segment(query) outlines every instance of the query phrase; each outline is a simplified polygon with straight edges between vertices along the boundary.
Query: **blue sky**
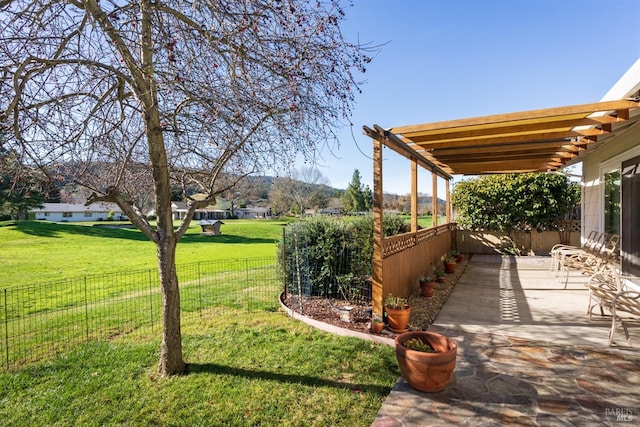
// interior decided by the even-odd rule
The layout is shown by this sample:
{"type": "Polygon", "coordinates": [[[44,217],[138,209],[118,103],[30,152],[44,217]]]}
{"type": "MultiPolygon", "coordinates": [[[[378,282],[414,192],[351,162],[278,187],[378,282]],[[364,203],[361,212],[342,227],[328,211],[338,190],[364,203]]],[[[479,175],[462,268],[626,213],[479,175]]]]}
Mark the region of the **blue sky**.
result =
{"type": "MultiPolygon", "coordinates": [[[[372,187],[372,141],[362,133],[362,125],[388,127],[593,102],[597,102],[640,56],[640,0],[370,0],[354,0],[354,5],[347,8],[343,32],[349,40],[375,44],[386,44],[370,64],[362,78],[367,81],[357,98],[352,118],[353,128],[339,130],[340,147],[332,152],[324,151],[318,167],[335,188],[346,188],[356,168],[361,172],[363,183],[372,187]]],[[[384,150],[384,191],[399,194],[410,193],[409,162],[388,150],[384,150]]],[[[431,176],[421,172],[418,191],[431,194],[431,176]]]]}

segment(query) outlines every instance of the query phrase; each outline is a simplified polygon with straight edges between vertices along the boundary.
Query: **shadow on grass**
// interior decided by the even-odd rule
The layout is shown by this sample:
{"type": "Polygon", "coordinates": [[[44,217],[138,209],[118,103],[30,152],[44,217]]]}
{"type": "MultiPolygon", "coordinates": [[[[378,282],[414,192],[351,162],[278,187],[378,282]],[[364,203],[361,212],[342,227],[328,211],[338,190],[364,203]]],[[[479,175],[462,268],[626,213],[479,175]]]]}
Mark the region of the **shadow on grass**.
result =
{"type": "MultiPolygon", "coordinates": [[[[96,237],[116,239],[124,239],[138,241],[151,241],[140,230],[133,228],[123,228],[109,227],[110,223],[97,223],[93,226],[89,225],[68,224],[43,221],[14,221],[3,226],[13,226],[15,229],[26,234],[40,237],[55,238],[61,238],[65,235],[78,235],[90,237],[96,237]]],[[[195,234],[185,234],[179,243],[194,243],[211,242],[227,244],[272,243],[277,243],[275,239],[248,237],[233,235],[222,235],[214,236],[195,234]]]]}
{"type": "Polygon", "coordinates": [[[358,392],[362,391],[372,393],[382,397],[389,394],[391,387],[386,387],[378,385],[350,383],[330,380],[322,378],[300,375],[273,372],[257,370],[250,370],[211,363],[197,364],[188,364],[188,374],[206,374],[227,375],[252,379],[275,381],[282,383],[301,384],[299,385],[314,387],[329,387],[350,390],[353,392],[358,392]]]}

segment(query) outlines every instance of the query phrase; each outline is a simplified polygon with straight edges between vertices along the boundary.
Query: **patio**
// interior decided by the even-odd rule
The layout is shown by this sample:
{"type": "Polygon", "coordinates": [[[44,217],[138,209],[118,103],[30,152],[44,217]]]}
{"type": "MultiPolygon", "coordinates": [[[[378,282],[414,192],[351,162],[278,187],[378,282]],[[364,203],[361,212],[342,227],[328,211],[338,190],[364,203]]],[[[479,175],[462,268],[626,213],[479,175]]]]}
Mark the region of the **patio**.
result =
{"type": "Polygon", "coordinates": [[[571,274],[566,290],[549,268],[550,259],[546,257],[503,257],[499,255],[474,255],[449,299],[429,330],[442,333],[455,339],[458,344],[458,356],[454,381],[442,392],[429,394],[415,391],[401,377],[383,405],[373,426],[475,425],[616,425],[637,420],[640,402],[640,324],[629,327],[632,345],[628,345],[621,329],[616,334],[615,347],[608,347],[608,331],[610,320],[590,320],[586,314],[588,293],[584,285],[588,279],[575,272],[571,274]]]}

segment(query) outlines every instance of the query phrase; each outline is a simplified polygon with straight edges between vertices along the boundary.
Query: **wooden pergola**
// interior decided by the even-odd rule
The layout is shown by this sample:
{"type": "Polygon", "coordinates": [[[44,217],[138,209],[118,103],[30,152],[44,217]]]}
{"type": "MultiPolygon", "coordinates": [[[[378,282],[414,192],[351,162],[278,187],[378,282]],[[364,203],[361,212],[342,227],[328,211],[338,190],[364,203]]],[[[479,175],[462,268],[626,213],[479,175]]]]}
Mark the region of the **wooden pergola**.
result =
{"type": "Polygon", "coordinates": [[[400,126],[384,129],[376,125],[371,128],[364,126],[364,133],[373,139],[374,170],[374,249],[373,272],[373,310],[381,313],[384,291],[384,278],[383,261],[386,256],[382,223],[383,192],[382,147],[386,146],[411,161],[412,232],[417,231],[417,166],[431,171],[433,178],[434,213],[437,196],[436,181],[438,177],[446,180],[447,222],[450,222],[450,209],[449,184],[453,174],[474,175],[504,173],[539,172],[556,171],[575,159],[591,145],[612,134],[629,120],[633,110],[640,108],[640,102],[636,99],[619,100],[528,111],[423,124],[400,126]]]}

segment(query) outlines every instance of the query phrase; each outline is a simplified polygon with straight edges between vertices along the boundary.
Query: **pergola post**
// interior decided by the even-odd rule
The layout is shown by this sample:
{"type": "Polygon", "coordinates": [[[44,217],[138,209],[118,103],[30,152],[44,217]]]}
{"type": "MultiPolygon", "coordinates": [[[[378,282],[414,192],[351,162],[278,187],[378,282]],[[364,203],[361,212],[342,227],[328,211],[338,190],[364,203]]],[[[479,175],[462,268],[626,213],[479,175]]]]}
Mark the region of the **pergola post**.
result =
{"type": "Polygon", "coordinates": [[[382,280],[383,274],[382,270],[383,244],[384,233],[383,224],[383,198],[382,153],[382,141],[379,140],[380,136],[373,138],[373,239],[374,251],[372,265],[372,309],[374,316],[377,314],[382,318],[383,312],[383,304],[384,292],[382,280]]]}
{"type": "Polygon", "coordinates": [[[415,233],[418,229],[418,166],[416,158],[412,158],[411,161],[411,232],[415,233]]]}
{"type": "Polygon", "coordinates": [[[436,174],[432,172],[432,223],[432,227],[437,227],[438,223],[437,218],[438,220],[437,209],[437,176],[436,174]]]}
{"type": "Polygon", "coordinates": [[[450,180],[445,181],[446,185],[445,189],[446,193],[445,210],[446,220],[447,225],[451,222],[452,216],[451,200],[450,191],[450,180]]]}

